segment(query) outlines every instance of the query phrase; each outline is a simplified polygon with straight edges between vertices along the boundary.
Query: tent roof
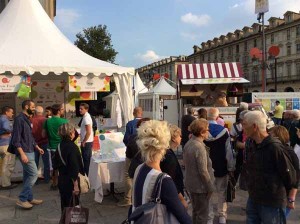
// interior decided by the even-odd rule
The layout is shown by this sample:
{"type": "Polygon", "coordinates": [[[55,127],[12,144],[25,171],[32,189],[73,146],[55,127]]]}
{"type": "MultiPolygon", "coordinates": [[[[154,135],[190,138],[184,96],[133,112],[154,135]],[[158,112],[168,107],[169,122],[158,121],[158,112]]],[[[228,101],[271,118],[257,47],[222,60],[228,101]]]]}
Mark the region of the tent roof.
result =
{"type": "MultiPolygon", "coordinates": [[[[145,94],[150,94],[167,95],[176,95],[176,89],[169,84],[165,79],[164,77],[161,77],[159,81],[155,86],[155,87],[149,90],[148,92],[144,93],[145,94]]],[[[141,95],[143,95],[142,93],[141,95]]]]}
{"type": "Polygon", "coordinates": [[[136,75],[132,78],[133,80],[132,84],[133,86],[134,91],[135,89],[136,94],[143,93],[147,92],[148,90],[147,86],[146,88],[142,81],[138,73],[136,73],[136,75]]]}
{"type": "Polygon", "coordinates": [[[0,73],[9,72],[14,74],[18,74],[23,71],[29,74],[33,74],[37,71],[46,76],[50,71],[59,74],[65,72],[71,75],[78,73],[85,75],[92,74],[99,76],[100,74],[111,75],[115,73],[121,74],[126,73],[134,74],[134,68],[123,67],[99,60],[88,55],[79,49],[64,36],[48,16],[38,1],[39,0],[11,0],[0,16],[0,73]]]}

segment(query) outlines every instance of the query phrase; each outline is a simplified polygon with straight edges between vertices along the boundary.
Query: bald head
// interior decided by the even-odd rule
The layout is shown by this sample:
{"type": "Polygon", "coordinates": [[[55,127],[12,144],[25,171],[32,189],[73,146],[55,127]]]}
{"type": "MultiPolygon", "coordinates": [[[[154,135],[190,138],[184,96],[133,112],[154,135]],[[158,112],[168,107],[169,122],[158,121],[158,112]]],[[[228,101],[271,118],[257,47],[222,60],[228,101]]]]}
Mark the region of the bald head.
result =
{"type": "Polygon", "coordinates": [[[207,112],[207,120],[217,120],[217,119],[219,116],[219,112],[218,108],[209,108],[207,112]]]}
{"type": "Polygon", "coordinates": [[[133,113],[133,114],[135,118],[138,117],[142,117],[143,115],[143,111],[141,107],[135,107],[133,113]]]}
{"type": "Polygon", "coordinates": [[[36,115],[42,115],[44,111],[43,107],[41,106],[36,106],[35,111],[36,115]]]}

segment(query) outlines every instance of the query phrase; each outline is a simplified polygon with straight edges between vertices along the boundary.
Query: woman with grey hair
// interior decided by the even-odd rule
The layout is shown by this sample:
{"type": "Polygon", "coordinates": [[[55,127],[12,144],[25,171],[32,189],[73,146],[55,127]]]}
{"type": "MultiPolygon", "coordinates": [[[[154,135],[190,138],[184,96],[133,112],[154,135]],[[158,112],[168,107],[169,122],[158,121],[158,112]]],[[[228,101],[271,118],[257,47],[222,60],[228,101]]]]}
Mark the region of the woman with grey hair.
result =
{"type": "Polygon", "coordinates": [[[214,190],[214,173],[212,166],[212,162],[209,156],[209,148],[205,145],[203,141],[207,139],[209,135],[209,124],[207,120],[202,118],[196,120],[191,123],[190,128],[192,136],[185,146],[184,157],[186,168],[185,184],[187,191],[191,194],[191,198],[193,210],[193,215],[192,219],[194,224],[204,224],[213,222],[212,217],[209,217],[209,211],[211,197],[214,190]]]}
{"type": "MultiPolygon", "coordinates": [[[[59,134],[62,140],[58,146],[58,150],[56,150],[55,159],[55,165],[59,172],[58,181],[58,185],[61,201],[61,211],[63,211],[65,207],[69,207],[73,194],[80,196],[79,195],[80,191],[80,187],[78,181],[79,171],[83,176],[84,174],[82,159],[78,146],[72,141],[75,137],[75,129],[73,125],[67,123],[60,126],[58,130],[58,134],[59,134]]],[[[75,203],[76,205],[79,203],[77,199],[75,203]]]]}
{"type": "MultiPolygon", "coordinates": [[[[141,151],[142,156],[145,162],[138,167],[135,172],[133,181],[132,206],[132,211],[143,204],[147,203],[151,200],[151,196],[158,176],[162,173],[160,165],[160,162],[164,157],[169,146],[170,140],[171,139],[170,132],[167,122],[163,121],[151,120],[141,124],[137,131],[138,135],[137,143],[141,151]]],[[[179,199],[176,187],[170,176],[168,176],[162,180],[161,193],[161,203],[165,205],[168,211],[174,215],[180,223],[191,224],[192,222],[190,217],[179,199]]]]}

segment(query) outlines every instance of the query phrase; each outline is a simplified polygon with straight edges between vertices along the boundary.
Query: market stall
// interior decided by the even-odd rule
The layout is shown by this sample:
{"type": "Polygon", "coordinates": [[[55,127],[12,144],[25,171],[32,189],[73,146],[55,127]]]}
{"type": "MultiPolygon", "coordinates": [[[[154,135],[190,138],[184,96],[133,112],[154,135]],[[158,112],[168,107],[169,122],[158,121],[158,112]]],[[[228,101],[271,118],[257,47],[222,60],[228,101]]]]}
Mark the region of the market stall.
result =
{"type": "Polygon", "coordinates": [[[139,97],[139,104],[143,109],[143,115],[144,117],[148,117],[152,119],[163,120],[163,101],[166,99],[176,99],[176,89],[173,87],[167,82],[165,77],[161,77],[156,85],[146,93],[139,94],[138,99],[139,97]]]}
{"type": "MultiPolygon", "coordinates": [[[[21,84],[45,82],[41,85],[55,87],[57,98],[62,99],[66,105],[75,98],[81,99],[83,97],[93,99],[93,92],[102,90],[93,86],[92,83],[96,83],[98,87],[99,82],[105,85],[105,77],[113,77],[119,94],[121,106],[124,113],[124,118],[125,122],[132,119],[132,91],[131,76],[134,75],[134,68],[123,67],[99,60],[88,55],[79,49],[63,35],[48,16],[38,1],[38,0],[25,1],[21,0],[11,0],[0,16],[0,30],[2,34],[0,38],[0,93],[16,93],[20,88],[21,84]],[[72,89],[72,81],[71,77],[76,77],[77,80],[81,79],[81,86],[72,89]],[[90,92],[89,96],[79,94],[82,92],[90,92]]],[[[72,112],[72,103],[66,110],[72,112]]]]}

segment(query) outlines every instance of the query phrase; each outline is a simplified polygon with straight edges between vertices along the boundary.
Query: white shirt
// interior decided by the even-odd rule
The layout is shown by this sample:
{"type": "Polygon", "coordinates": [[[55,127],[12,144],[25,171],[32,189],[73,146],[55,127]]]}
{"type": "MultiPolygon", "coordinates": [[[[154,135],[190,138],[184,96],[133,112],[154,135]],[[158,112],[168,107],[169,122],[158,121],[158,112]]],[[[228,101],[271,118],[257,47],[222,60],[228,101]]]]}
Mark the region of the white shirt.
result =
{"type": "Polygon", "coordinates": [[[87,111],[83,116],[82,121],[80,128],[80,132],[81,140],[82,142],[86,135],[86,125],[90,125],[91,127],[91,133],[87,141],[85,142],[93,142],[94,138],[93,130],[92,127],[93,123],[90,115],[87,111]]]}

